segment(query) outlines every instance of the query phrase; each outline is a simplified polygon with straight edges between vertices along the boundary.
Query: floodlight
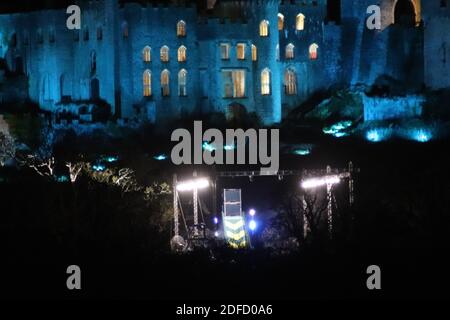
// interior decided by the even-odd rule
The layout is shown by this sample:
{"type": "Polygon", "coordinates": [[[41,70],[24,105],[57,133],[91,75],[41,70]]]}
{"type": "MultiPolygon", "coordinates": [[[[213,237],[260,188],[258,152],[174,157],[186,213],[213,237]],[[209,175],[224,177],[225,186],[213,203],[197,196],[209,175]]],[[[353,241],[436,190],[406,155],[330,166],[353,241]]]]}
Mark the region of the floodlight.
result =
{"type": "Polygon", "coordinates": [[[209,182],[208,180],[204,178],[199,178],[201,179],[196,179],[183,182],[177,184],[177,190],[181,192],[186,191],[191,191],[197,189],[201,189],[205,188],[209,186],[209,182]]]}
{"type": "Polygon", "coordinates": [[[313,178],[306,180],[304,180],[301,184],[302,188],[306,189],[310,189],[326,185],[332,185],[337,184],[340,182],[340,178],[337,176],[323,176],[325,177],[313,178]]]}

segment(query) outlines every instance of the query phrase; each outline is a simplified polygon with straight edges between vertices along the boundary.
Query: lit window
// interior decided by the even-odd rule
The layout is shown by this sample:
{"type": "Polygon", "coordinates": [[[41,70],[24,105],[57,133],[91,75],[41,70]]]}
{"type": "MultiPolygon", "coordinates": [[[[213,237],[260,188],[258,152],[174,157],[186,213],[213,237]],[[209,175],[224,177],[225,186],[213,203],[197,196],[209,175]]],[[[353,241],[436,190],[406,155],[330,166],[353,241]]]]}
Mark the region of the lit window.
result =
{"type": "Polygon", "coordinates": [[[123,38],[128,38],[129,36],[129,29],[128,24],[127,22],[123,22],[122,25],[122,34],[123,38]]]}
{"type": "Polygon", "coordinates": [[[313,43],[309,48],[309,56],[310,60],[316,60],[318,57],[318,50],[319,46],[315,43],[313,43]]]}
{"type": "Polygon", "coordinates": [[[143,56],[143,61],[146,62],[151,62],[151,48],[148,46],[146,46],[143,50],[142,54],[143,56]]]}
{"type": "Polygon", "coordinates": [[[160,58],[162,62],[168,62],[169,60],[169,48],[167,46],[163,46],[160,51],[160,58]]]}
{"type": "Polygon", "coordinates": [[[228,60],[229,58],[230,45],[227,43],[223,43],[221,44],[220,45],[220,49],[221,59],[224,60],[228,60]]]}
{"type": "Polygon", "coordinates": [[[263,70],[261,74],[261,94],[264,95],[270,95],[271,91],[271,81],[270,70],[266,68],[266,69],[263,70]]]}
{"type": "Polygon", "coordinates": [[[150,70],[146,70],[143,75],[143,93],[144,97],[149,97],[152,95],[151,80],[151,72],[150,70]]]}
{"type": "Polygon", "coordinates": [[[290,44],[287,45],[285,51],[285,58],[288,59],[294,59],[294,49],[295,49],[294,45],[290,43],[290,44]]]}
{"type": "Polygon", "coordinates": [[[186,35],[186,23],[182,20],[177,23],[177,36],[180,37],[185,37],[186,35]]]}
{"type": "Polygon", "coordinates": [[[252,45],[252,61],[257,61],[257,47],[254,45],[252,45]]]}
{"type": "Polygon", "coordinates": [[[187,96],[187,72],[185,69],[181,69],[178,75],[178,88],[179,96],[183,96],[181,97],[187,96]]]}
{"type": "Polygon", "coordinates": [[[224,86],[224,98],[241,98],[245,97],[245,79],[246,77],[245,70],[222,70],[222,78],[224,86]]]}
{"type": "Polygon", "coordinates": [[[278,30],[281,31],[284,29],[284,15],[280,13],[278,15],[278,30]]]}
{"type": "Polygon", "coordinates": [[[261,37],[268,37],[269,35],[269,22],[266,20],[262,20],[260,24],[259,31],[261,37]]]}
{"type": "Polygon", "coordinates": [[[187,48],[184,46],[181,46],[178,50],[178,62],[186,62],[187,57],[186,50],[187,52],[187,48]]]}
{"type": "Polygon", "coordinates": [[[238,43],[237,46],[237,59],[240,60],[245,60],[246,43],[238,43]]]}
{"type": "Polygon", "coordinates": [[[163,97],[166,97],[170,95],[170,72],[166,69],[162,71],[161,76],[161,92],[163,97]]]}
{"type": "Polygon", "coordinates": [[[300,31],[304,30],[305,18],[305,16],[301,13],[297,15],[296,20],[296,30],[300,31]]]}
{"type": "Polygon", "coordinates": [[[295,73],[293,70],[289,69],[288,69],[285,71],[284,82],[285,91],[286,95],[293,95],[297,94],[296,74],[295,73]]]}

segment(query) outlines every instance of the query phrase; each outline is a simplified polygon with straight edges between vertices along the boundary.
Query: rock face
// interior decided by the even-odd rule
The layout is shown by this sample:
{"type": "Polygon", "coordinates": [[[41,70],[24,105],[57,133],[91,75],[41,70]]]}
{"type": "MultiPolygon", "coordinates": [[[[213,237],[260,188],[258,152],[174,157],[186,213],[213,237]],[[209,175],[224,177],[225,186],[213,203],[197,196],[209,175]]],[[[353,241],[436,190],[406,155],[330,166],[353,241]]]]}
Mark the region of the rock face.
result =
{"type": "Polygon", "coordinates": [[[408,95],[404,97],[369,97],[363,94],[364,116],[364,121],[368,121],[387,120],[419,117],[422,115],[423,105],[426,99],[422,96],[414,95],[408,95]]]}

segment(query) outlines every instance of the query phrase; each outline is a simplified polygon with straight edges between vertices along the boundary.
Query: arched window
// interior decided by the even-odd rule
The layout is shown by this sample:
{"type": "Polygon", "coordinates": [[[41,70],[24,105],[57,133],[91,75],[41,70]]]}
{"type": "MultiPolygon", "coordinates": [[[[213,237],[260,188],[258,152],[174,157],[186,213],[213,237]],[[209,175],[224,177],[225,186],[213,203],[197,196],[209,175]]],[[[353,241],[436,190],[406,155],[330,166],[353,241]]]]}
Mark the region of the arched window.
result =
{"type": "Polygon", "coordinates": [[[294,70],[288,69],[286,69],[284,77],[284,82],[285,94],[288,95],[296,95],[297,93],[296,75],[294,70]]]}
{"type": "Polygon", "coordinates": [[[257,61],[258,57],[257,56],[257,48],[256,46],[252,44],[251,48],[252,50],[252,61],[257,61]]]}
{"type": "Polygon", "coordinates": [[[318,52],[319,46],[315,43],[313,43],[309,48],[309,56],[310,60],[316,60],[318,57],[318,52]]]}
{"type": "Polygon", "coordinates": [[[167,46],[163,46],[160,51],[160,58],[162,62],[169,62],[169,48],[167,46]]]}
{"type": "Polygon", "coordinates": [[[284,15],[280,13],[278,15],[278,30],[281,31],[284,29],[284,15]]]}
{"type": "Polygon", "coordinates": [[[17,45],[17,34],[15,33],[13,33],[10,38],[10,39],[9,43],[11,47],[15,48],[17,45]]]}
{"type": "Polygon", "coordinates": [[[285,51],[285,58],[288,59],[294,59],[294,50],[295,48],[293,44],[291,43],[290,43],[286,46],[285,51]]]}
{"type": "Polygon", "coordinates": [[[260,24],[259,31],[261,37],[268,37],[269,35],[269,22],[266,20],[262,20],[260,24]]]}
{"type": "Polygon", "coordinates": [[[184,46],[180,46],[178,50],[178,62],[186,62],[187,56],[187,48],[184,46]]]}
{"type": "Polygon", "coordinates": [[[149,97],[152,95],[151,80],[151,71],[149,70],[145,70],[143,76],[143,93],[144,97],[149,97]]]}
{"type": "Polygon", "coordinates": [[[177,36],[180,37],[185,37],[186,35],[186,23],[182,20],[177,23],[177,36]]]}
{"type": "Polygon", "coordinates": [[[267,68],[266,68],[262,71],[261,76],[261,94],[264,95],[270,95],[271,93],[271,74],[269,69],[267,68]]]}
{"type": "Polygon", "coordinates": [[[182,97],[187,96],[187,71],[184,69],[182,69],[178,74],[178,95],[182,97]]]}
{"type": "Polygon", "coordinates": [[[301,13],[297,15],[296,20],[296,29],[297,31],[301,31],[304,30],[305,20],[305,16],[301,13]]]}
{"type": "Polygon", "coordinates": [[[151,49],[149,46],[145,46],[142,53],[143,57],[143,61],[147,63],[147,62],[151,62],[151,49]]]}
{"type": "Polygon", "coordinates": [[[122,23],[122,34],[123,38],[128,38],[129,36],[129,27],[127,22],[126,21],[122,23]]]}
{"type": "Polygon", "coordinates": [[[166,97],[170,95],[170,72],[166,69],[162,71],[161,76],[161,92],[163,97],[166,97]]]}

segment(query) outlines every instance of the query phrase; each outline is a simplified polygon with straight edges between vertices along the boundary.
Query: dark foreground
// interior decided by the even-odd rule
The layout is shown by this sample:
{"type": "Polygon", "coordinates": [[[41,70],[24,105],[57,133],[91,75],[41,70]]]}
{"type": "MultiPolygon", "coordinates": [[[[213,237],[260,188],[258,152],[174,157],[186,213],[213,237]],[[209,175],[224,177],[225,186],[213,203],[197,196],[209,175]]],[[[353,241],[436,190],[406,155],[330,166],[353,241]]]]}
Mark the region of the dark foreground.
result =
{"type": "MultiPolygon", "coordinates": [[[[149,222],[148,211],[134,208],[138,204],[106,187],[99,187],[83,181],[76,187],[45,183],[25,172],[10,182],[0,184],[1,204],[1,231],[2,255],[0,273],[3,277],[0,294],[5,298],[94,298],[136,298],[187,301],[198,299],[211,301],[263,299],[267,301],[286,299],[361,299],[450,298],[447,288],[450,284],[448,259],[450,226],[450,159],[448,143],[437,142],[426,144],[399,142],[373,145],[345,142],[322,147],[310,157],[298,162],[300,166],[322,167],[328,164],[339,166],[352,159],[362,170],[357,180],[355,216],[351,229],[341,228],[332,242],[315,242],[301,246],[298,252],[283,256],[261,248],[245,252],[232,252],[222,249],[212,252],[199,252],[179,256],[170,254],[168,243],[171,229],[158,230],[149,222]],[[66,267],[73,264],[80,265],[82,272],[82,291],[71,292],[66,289],[66,267]],[[374,292],[366,289],[367,267],[374,264],[380,266],[382,290],[374,292]]],[[[261,194],[247,197],[266,198],[272,193],[274,199],[284,192],[283,187],[272,181],[265,185],[261,194]]]]}

